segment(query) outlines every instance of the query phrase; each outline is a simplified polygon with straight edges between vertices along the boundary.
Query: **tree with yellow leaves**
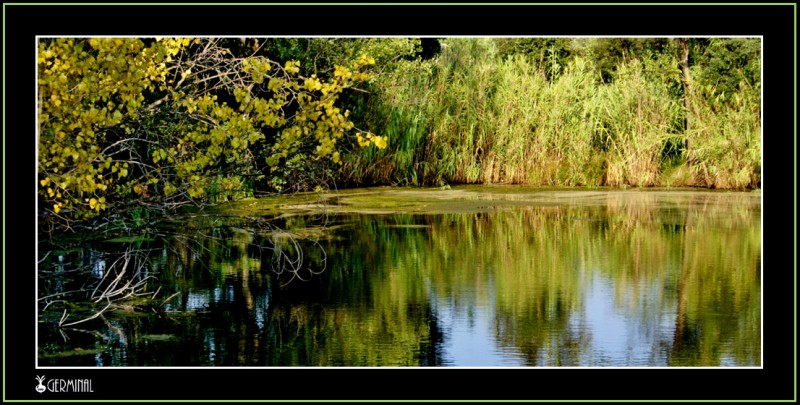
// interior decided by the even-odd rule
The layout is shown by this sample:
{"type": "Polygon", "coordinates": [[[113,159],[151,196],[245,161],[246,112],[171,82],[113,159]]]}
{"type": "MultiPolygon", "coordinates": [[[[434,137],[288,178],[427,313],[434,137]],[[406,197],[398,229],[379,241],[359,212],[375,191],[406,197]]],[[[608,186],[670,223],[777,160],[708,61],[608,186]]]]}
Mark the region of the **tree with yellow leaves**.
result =
{"type": "Polygon", "coordinates": [[[52,223],[69,226],[73,222],[132,207],[166,210],[189,204],[204,204],[252,194],[257,184],[275,191],[298,187],[292,184],[292,170],[304,170],[297,164],[322,166],[342,164],[339,149],[346,135],[354,133],[360,146],[386,147],[385,138],[356,129],[347,112],[338,105],[341,93],[370,77],[365,70],[376,61],[364,54],[346,66],[337,66],[330,77],[304,76],[298,61],[276,61],[265,57],[257,40],[210,38],[42,38],[38,45],[38,92],[40,213],[52,223]]]}

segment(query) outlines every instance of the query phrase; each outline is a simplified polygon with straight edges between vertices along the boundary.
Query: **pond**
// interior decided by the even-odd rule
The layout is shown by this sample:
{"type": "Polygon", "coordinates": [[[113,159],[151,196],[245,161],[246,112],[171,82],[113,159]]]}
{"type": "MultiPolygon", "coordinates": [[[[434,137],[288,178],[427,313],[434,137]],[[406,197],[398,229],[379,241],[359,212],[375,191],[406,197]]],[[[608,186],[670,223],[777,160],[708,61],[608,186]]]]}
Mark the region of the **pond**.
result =
{"type": "Polygon", "coordinates": [[[343,190],[337,193],[239,201],[217,211],[241,216],[270,218],[270,226],[255,229],[239,224],[217,227],[219,218],[195,227],[186,222],[186,236],[135,242],[134,258],[119,261],[122,253],[134,251],[130,243],[97,243],[62,251],[40,252],[38,347],[38,366],[287,366],[649,367],[700,366],[723,367],[761,367],[761,199],[758,193],[681,190],[548,189],[507,186],[463,186],[446,190],[389,188],[343,190]],[[127,262],[140,273],[143,295],[158,297],[157,305],[118,304],[95,318],[69,327],[58,328],[65,312],[77,317],[77,305],[59,302],[57,293],[94,288],[116,276],[127,262]],[[190,237],[195,229],[211,229],[203,238],[190,237]]]}

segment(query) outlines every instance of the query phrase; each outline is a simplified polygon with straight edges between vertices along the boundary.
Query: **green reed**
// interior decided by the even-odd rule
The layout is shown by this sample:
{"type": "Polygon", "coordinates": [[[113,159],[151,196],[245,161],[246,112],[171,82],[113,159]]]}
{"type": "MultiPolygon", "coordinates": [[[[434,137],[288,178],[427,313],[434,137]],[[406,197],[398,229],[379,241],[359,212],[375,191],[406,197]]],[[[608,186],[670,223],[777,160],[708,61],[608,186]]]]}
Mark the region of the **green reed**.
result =
{"type": "Polygon", "coordinates": [[[647,60],[629,59],[618,65],[613,82],[603,83],[594,60],[575,56],[556,76],[548,78],[544,68],[520,54],[500,59],[494,40],[487,38],[451,38],[436,60],[409,61],[375,81],[365,119],[372,131],[390,137],[387,150],[362,150],[349,155],[343,169],[344,181],[359,184],[440,185],[451,183],[503,183],[575,186],[697,186],[740,189],[758,187],[760,180],[760,101],[758,89],[744,82],[736,94],[723,95],[713,94],[713,87],[695,83],[696,90],[682,97],[678,65],[673,55],[663,54],[647,60]],[[690,123],[688,131],[684,127],[684,119],[690,123]]]}

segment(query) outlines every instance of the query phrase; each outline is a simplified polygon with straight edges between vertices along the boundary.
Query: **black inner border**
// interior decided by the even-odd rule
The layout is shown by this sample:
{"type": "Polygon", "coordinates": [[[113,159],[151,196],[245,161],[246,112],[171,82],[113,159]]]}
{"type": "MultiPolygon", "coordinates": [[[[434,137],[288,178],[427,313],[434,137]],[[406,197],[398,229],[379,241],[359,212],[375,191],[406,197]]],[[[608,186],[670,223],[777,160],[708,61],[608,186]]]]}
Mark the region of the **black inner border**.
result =
{"type": "Polygon", "coordinates": [[[745,5],[558,5],[318,6],[247,5],[243,6],[192,5],[180,6],[70,6],[4,5],[5,101],[4,162],[11,171],[5,174],[4,202],[8,204],[4,243],[4,400],[230,400],[708,400],[796,400],[796,332],[794,241],[792,223],[796,226],[794,156],[796,141],[794,122],[796,4],[763,6],[745,5]],[[34,306],[35,228],[35,190],[30,174],[35,173],[35,36],[92,35],[158,35],[304,36],[308,35],[411,36],[584,36],[704,36],[751,35],[764,37],[763,206],[763,333],[764,369],[758,369],[376,369],[46,369],[35,370],[34,306]],[[45,374],[50,378],[91,378],[94,394],[35,393],[35,376],[45,374]]]}

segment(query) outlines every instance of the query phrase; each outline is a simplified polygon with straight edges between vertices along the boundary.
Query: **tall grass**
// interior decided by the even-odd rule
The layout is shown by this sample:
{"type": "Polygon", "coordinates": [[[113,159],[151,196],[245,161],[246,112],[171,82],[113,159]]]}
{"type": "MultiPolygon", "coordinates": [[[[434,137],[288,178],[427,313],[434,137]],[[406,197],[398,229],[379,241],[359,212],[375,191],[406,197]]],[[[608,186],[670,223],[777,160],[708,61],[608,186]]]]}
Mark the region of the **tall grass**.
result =
{"type": "Polygon", "coordinates": [[[737,93],[730,95],[716,94],[715,89],[710,85],[690,94],[690,101],[694,107],[690,109],[690,118],[694,124],[686,134],[688,144],[685,153],[690,174],[688,182],[694,185],[719,188],[754,188],[760,185],[761,159],[761,147],[760,96],[758,87],[742,82],[737,93]]]}
{"type": "Polygon", "coordinates": [[[389,147],[384,151],[364,150],[349,155],[343,171],[346,182],[365,184],[442,185],[449,183],[518,183],[534,185],[597,186],[697,186],[723,188],[756,188],[760,180],[760,101],[758,91],[744,82],[738,93],[720,98],[709,85],[687,95],[688,111],[680,93],[678,64],[672,55],[660,55],[644,61],[629,59],[618,66],[612,83],[603,83],[593,60],[576,57],[556,75],[546,75],[543,67],[518,54],[500,60],[493,38],[451,38],[435,60],[406,62],[377,81],[364,118],[370,130],[389,137],[389,147]],[[684,131],[683,119],[691,120],[690,131],[684,131]]]}
{"type": "Polygon", "coordinates": [[[681,113],[681,104],[676,100],[670,98],[667,88],[668,84],[656,77],[645,77],[644,66],[635,59],[618,67],[617,76],[613,83],[602,88],[598,114],[604,124],[601,136],[607,144],[607,163],[605,184],[613,186],[625,185],[642,186],[660,185],[659,175],[662,164],[662,150],[671,138],[676,135],[672,130],[672,123],[681,113]]]}

